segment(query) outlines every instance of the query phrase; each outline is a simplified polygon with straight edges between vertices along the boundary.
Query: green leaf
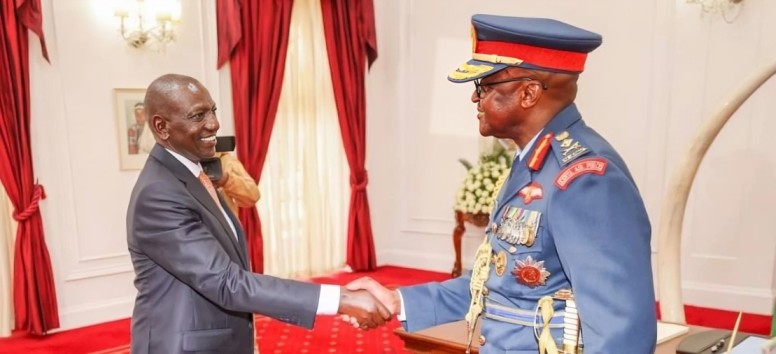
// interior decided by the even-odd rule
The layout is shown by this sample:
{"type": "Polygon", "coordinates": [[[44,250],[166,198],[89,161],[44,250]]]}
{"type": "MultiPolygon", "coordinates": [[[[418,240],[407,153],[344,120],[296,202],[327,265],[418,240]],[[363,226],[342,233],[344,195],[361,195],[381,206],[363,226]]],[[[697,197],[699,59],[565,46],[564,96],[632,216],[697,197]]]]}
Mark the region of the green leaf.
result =
{"type": "Polygon", "coordinates": [[[467,171],[471,169],[473,166],[468,160],[461,158],[459,158],[458,161],[465,167],[467,171]]]}

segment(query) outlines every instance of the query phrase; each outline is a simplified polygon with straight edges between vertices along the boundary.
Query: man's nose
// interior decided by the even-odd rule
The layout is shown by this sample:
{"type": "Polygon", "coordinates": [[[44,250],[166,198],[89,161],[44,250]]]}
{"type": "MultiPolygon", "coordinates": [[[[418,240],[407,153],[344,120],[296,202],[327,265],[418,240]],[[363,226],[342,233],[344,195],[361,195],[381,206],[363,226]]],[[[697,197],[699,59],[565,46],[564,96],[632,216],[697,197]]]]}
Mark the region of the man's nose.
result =
{"type": "Polygon", "coordinates": [[[220,124],[218,120],[217,116],[215,112],[210,112],[208,115],[207,121],[205,127],[205,128],[209,130],[216,131],[220,128],[220,124]]]}
{"type": "Polygon", "coordinates": [[[473,103],[476,103],[480,101],[480,97],[479,97],[476,89],[472,91],[471,100],[473,103]]]}

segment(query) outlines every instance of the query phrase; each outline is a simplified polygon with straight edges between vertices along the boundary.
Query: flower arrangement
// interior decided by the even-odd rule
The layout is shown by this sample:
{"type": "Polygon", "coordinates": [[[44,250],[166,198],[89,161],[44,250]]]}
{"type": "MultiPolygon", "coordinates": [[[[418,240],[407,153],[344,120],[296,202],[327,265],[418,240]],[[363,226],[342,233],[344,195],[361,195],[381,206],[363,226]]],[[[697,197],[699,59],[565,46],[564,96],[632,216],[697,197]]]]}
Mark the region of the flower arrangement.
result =
{"type": "Polygon", "coordinates": [[[476,214],[489,214],[493,207],[494,201],[496,197],[496,183],[502,175],[508,174],[512,164],[512,157],[508,151],[499,145],[490,153],[480,155],[478,164],[474,166],[465,159],[458,159],[468,171],[466,177],[458,191],[454,209],[463,213],[476,214]]]}

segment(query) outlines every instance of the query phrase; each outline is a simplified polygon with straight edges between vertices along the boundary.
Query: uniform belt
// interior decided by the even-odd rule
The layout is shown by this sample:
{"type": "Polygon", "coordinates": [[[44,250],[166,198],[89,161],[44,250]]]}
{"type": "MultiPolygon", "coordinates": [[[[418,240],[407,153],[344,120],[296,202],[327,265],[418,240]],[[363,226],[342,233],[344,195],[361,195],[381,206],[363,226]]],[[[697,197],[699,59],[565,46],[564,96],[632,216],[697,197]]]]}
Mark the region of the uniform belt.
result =
{"type": "MultiPolygon", "coordinates": [[[[537,315],[534,311],[505,306],[495,302],[486,300],[484,312],[486,318],[508,323],[532,327],[538,326],[540,327],[543,323],[541,315],[537,315]]],[[[563,328],[564,324],[564,311],[559,311],[554,313],[554,314],[550,321],[550,328],[563,328]]]]}

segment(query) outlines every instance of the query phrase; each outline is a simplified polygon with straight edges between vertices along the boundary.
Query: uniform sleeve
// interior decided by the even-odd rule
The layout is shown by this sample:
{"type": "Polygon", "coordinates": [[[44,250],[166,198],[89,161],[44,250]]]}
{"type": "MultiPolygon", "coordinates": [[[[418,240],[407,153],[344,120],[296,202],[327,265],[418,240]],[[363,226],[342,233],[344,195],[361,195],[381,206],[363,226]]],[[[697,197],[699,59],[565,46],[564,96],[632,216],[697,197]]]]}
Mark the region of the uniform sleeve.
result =
{"type": "Polygon", "coordinates": [[[221,158],[222,168],[229,176],[227,181],[222,188],[225,194],[233,199],[239,207],[250,207],[256,204],[261,196],[256,182],[249,175],[242,164],[233,156],[229,154],[224,154],[221,158]]]}
{"type": "Polygon", "coordinates": [[[433,282],[416,286],[400,288],[401,297],[403,301],[406,319],[403,323],[405,330],[412,332],[438,325],[463,319],[468,310],[471,299],[469,288],[469,282],[471,271],[468,275],[448,280],[444,282],[433,282]]]}
{"type": "Polygon", "coordinates": [[[188,205],[199,203],[181,188],[170,188],[166,183],[154,183],[139,192],[133,222],[134,247],[173,276],[206,298],[226,310],[264,314],[282,321],[310,328],[313,326],[320,292],[320,285],[272,277],[249,272],[231,259],[213,233],[202,221],[202,217],[188,205]]]}
{"type": "Polygon", "coordinates": [[[608,162],[608,167],[603,175],[588,174],[580,176],[568,185],[568,189],[556,191],[550,203],[548,216],[550,231],[555,243],[563,269],[570,279],[580,317],[585,352],[602,353],[626,352],[637,354],[653,353],[656,345],[656,322],[655,303],[651,265],[650,224],[641,198],[635,185],[618,166],[608,162]]]}

